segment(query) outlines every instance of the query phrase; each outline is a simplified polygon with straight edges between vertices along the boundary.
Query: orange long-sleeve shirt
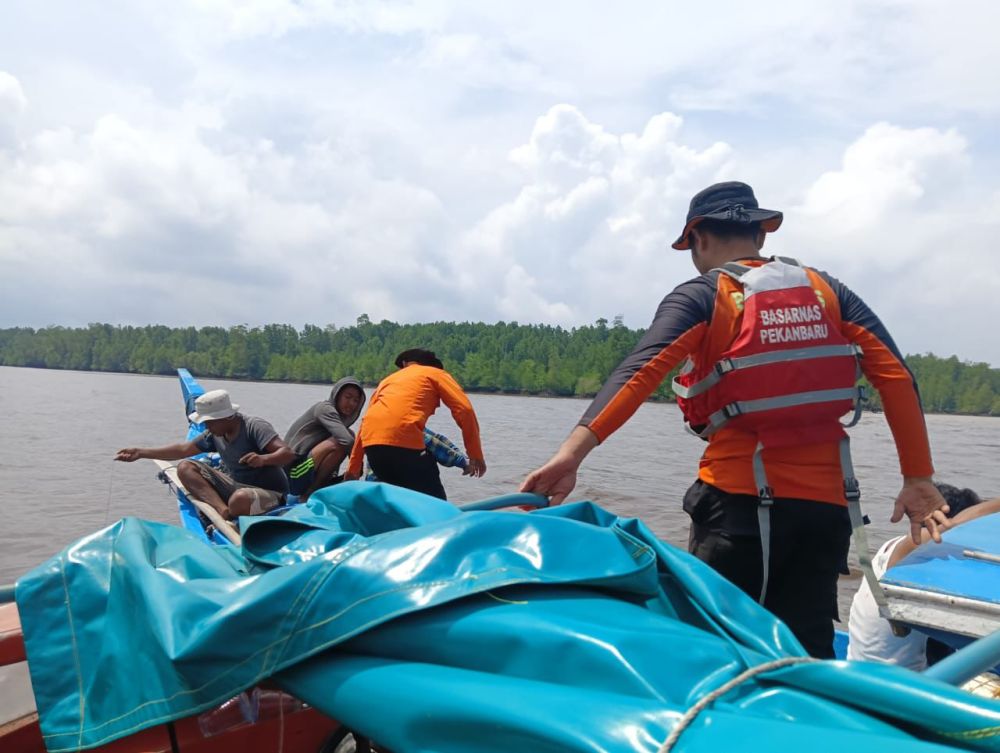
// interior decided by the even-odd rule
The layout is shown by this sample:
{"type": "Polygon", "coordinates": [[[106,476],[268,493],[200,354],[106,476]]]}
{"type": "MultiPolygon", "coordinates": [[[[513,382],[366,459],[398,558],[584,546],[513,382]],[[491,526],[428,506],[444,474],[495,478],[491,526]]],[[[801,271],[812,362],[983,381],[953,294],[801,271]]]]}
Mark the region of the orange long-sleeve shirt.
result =
{"type": "MultiPolygon", "coordinates": [[[[740,327],[739,286],[727,276],[712,272],[680,285],[663,300],[646,335],[612,375],[581,420],[602,442],[624,423],[682,359],[691,356],[698,364],[715,363],[734,339],[740,327]]],[[[894,438],[902,475],[924,477],[933,473],[929,442],[916,384],[885,327],[861,299],[840,282],[824,273],[808,270],[813,285],[842,334],[862,347],[861,370],[882,397],[884,412],[894,438]]],[[[790,447],[764,448],[763,457],[769,480],[777,496],[845,504],[837,442],[827,442],[790,447]]],[[[757,495],[751,460],[758,439],[753,434],[725,426],[712,435],[699,464],[699,478],[727,492],[757,495]]],[[[753,266],[764,263],[765,259],[741,262],[753,266]]]]}
{"type": "Polygon", "coordinates": [[[478,421],[471,404],[461,387],[450,374],[442,369],[416,364],[410,364],[383,379],[372,396],[352,450],[347,473],[358,476],[362,472],[364,447],[384,445],[420,450],[424,449],[424,429],[429,418],[443,401],[461,429],[466,452],[471,459],[485,461],[481,444],[478,421]]]}

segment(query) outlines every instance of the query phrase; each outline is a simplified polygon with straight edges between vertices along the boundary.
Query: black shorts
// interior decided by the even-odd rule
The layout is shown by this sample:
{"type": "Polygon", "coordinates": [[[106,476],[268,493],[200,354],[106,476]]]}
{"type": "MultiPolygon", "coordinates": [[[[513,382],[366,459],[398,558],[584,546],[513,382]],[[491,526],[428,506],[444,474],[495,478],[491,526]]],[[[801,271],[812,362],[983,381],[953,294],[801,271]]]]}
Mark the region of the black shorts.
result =
{"type": "Polygon", "coordinates": [[[447,499],[441,480],[437,462],[431,453],[425,450],[418,450],[385,445],[365,446],[365,453],[372,470],[379,480],[443,499],[447,499]]]}
{"type": "Polygon", "coordinates": [[[297,496],[301,496],[304,492],[310,488],[315,478],[315,462],[312,457],[306,455],[295,460],[284,469],[289,481],[289,489],[290,493],[297,496]]]}
{"type": "MultiPolygon", "coordinates": [[[[786,623],[810,655],[820,658],[833,658],[833,620],[839,620],[837,597],[838,576],[850,546],[851,528],[846,507],[817,501],[780,498],[775,500],[771,513],[769,580],[764,606],[786,623]]],[[[728,493],[699,480],[686,492],[683,509],[691,516],[689,551],[757,600],[763,583],[762,553],[757,518],[758,499],[751,495],[728,493]]]]}

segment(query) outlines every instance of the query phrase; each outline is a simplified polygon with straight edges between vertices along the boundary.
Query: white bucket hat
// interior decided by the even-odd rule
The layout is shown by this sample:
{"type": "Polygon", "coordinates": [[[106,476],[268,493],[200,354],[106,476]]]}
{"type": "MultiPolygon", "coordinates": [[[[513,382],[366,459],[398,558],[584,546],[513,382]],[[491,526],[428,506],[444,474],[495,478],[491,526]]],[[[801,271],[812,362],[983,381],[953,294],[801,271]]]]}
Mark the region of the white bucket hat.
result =
{"type": "Polygon", "coordinates": [[[222,419],[234,416],[240,406],[233,404],[227,391],[219,389],[207,392],[195,399],[195,411],[187,417],[194,423],[200,423],[205,421],[222,419]]]}

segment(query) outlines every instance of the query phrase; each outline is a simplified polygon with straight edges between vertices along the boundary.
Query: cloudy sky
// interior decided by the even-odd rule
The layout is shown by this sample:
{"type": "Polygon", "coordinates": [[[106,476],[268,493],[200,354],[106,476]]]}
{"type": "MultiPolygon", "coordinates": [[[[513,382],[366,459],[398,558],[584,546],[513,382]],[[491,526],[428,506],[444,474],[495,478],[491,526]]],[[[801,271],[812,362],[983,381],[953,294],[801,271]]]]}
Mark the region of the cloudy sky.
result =
{"type": "Polygon", "coordinates": [[[373,2],[321,0],[104,0],[98,3],[16,0],[5,3],[0,34],[0,326],[93,323],[352,325],[359,314],[405,322],[448,320],[542,322],[572,326],[621,315],[629,327],[645,327],[662,295],[694,274],[688,256],[667,247],[683,223],[690,194],[718,179],[752,182],[763,206],[785,210],[785,223],[766,248],[831,272],[861,294],[885,321],[905,353],[931,352],[1000,365],[1000,160],[999,7],[990,1],[865,0],[683,3],[664,0],[603,2],[518,0],[373,2]]]}

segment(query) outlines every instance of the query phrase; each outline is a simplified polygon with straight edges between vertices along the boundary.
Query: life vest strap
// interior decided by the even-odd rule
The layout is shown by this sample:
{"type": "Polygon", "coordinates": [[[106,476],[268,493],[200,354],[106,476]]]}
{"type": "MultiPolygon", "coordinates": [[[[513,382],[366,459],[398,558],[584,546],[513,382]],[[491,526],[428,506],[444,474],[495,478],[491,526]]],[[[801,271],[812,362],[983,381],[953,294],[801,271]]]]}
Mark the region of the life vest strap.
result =
{"type": "Polygon", "coordinates": [[[701,436],[706,437],[718,430],[730,420],[741,415],[803,405],[844,400],[860,400],[864,394],[858,387],[827,390],[821,390],[804,392],[764,399],[732,402],[711,415],[707,425],[701,436]]]}
{"type": "Polygon", "coordinates": [[[739,282],[743,276],[754,268],[735,262],[729,262],[720,267],[714,268],[714,270],[726,275],[739,282]]]}
{"type": "Polygon", "coordinates": [[[845,429],[855,426],[859,421],[863,412],[863,409],[868,396],[867,389],[863,386],[858,386],[857,389],[858,394],[855,403],[854,411],[850,421],[846,424],[842,424],[845,429]]]}
{"type": "Polygon", "coordinates": [[[692,385],[685,386],[679,383],[679,377],[674,377],[671,386],[674,393],[681,398],[687,399],[703,393],[720,382],[723,373],[718,370],[718,366],[723,362],[720,361],[712,371],[705,377],[692,385]]]}
{"type": "MultiPolygon", "coordinates": [[[[839,441],[839,453],[845,493],[859,565],[877,604],[881,609],[887,606],[885,594],[874,572],[863,516],[860,505],[860,486],[855,476],[850,451],[850,439],[846,436],[839,441]]],[[[769,578],[771,511],[774,501],[774,493],[768,482],[762,454],[764,447],[759,440],[752,457],[752,467],[759,500],[757,513],[762,555],[762,584],[758,602],[763,605],[766,597],[769,578]]]]}
{"type": "Polygon", "coordinates": [[[882,609],[888,605],[883,589],[874,572],[863,516],[860,505],[860,488],[854,473],[850,452],[850,438],[844,435],[839,444],[840,460],[844,482],[844,491],[848,504],[848,508],[859,566],[877,605],[882,609]]]}
{"type": "Polygon", "coordinates": [[[796,259],[791,257],[777,256],[772,256],[771,259],[773,261],[778,261],[789,265],[798,267],[802,267],[802,264],[796,259]]]}
{"type": "Polygon", "coordinates": [[[746,356],[722,359],[716,365],[715,369],[723,374],[735,370],[776,363],[844,356],[858,357],[862,354],[859,346],[853,343],[828,345],[765,352],[746,356]]]}
{"type": "Polygon", "coordinates": [[[680,384],[678,376],[672,380],[672,391],[681,398],[688,399],[703,393],[720,382],[723,376],[735,370],[777,363],[844,356],[859,357],[862,353],[860,346],[853,343],[819,346],[767,352],[746,356],[720,359],[715,365],[710,373],[696,383],[687,386],[680,384]]]}
{"type": "MultiPolygon", "coordinates": [[[[739,282],[744,275],[750,271],[757,268],[731,261],[719,267],[714,268],[709,271],[717,271],[730,277],[739,282]]],[[[802,264],[797,260],[791,257],[773,256],[769,260],[780,262],[792,266],[801,268],[802,264]]]]}
{"type": "Polygon", "coordinates": [[[770,513],[774,500],[774,493],[769,484],[762,458],[763,445],[759,440],[752,457],[753,474],[758,491],[759,502],[757,512],[762,554],[762,583],[758,602],[763,605],[766,597],[769,575],[770,545],[770,513]]]}

